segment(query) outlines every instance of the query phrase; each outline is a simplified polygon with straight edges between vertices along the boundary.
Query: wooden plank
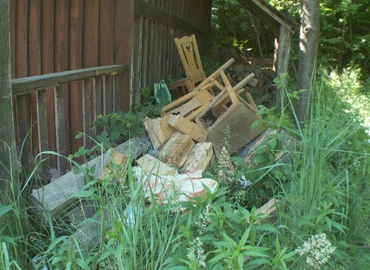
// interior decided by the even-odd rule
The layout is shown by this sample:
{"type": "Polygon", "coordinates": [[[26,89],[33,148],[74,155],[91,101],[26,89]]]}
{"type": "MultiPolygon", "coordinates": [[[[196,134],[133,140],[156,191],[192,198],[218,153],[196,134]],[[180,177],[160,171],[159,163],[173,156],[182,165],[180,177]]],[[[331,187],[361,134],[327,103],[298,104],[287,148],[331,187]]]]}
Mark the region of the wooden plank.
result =
{"type": "Polygon", "coordinates": [[[204,142],[206,141],[207,133],[203,129],[193,122],[181,116],[172,116],[172,117],[168,119],[168,124],[173,127],[177,130],[182,132],[183,133],[188,135],[194,140],[198,142],[204,142]]]}
{"type": "Polygon", "coordinates": [[[147,117],[146,118],[144,122],[144,126],[149,136],[152,143],[154,149],[159,151],[162,147],[168,140],[176,130],[168,124],[168,120],[172,117],[171,116],[167,116],[163,118],[151,119],[147,117]]]}
{"type": "Polygon", "coordinates": [[[133,86],[130,92],[131,100],[131,104],[140,104],[140,90],[142,86],[141,83],[142,75],[143,49],[143,18],[141,17],[136,17],[135,20],[135,28],[134,33],[135,41],[134,39],[135,45],[133,51],[134,58],[133,59],[133,67],[134,71],[133,86]]]}
{"type": "MultiPolygon", "coordinates": [[[[99,66],[109,65],[113,64],[114,60],[113,59],[114,41],[113,37],[114,17],[114,0],[100,0],[100,4],[99,9],[100,13],[99,18],[99,66]]],[[[103,91],[103,111],[104,115],[113,112],[113,76],[105,76],[104,80],[103,91]]]]}
{"type": "MultiPolygon", "coordinates": [[[[83,0],[75,0],[70,3],[69,40],[69,70],[74,70],[82,68],[82,44],[83,42],[81,34],[83,30],[83,0]]],[[[77,133],[83,131],[83,116],[82,93],[81,89],[82,85],[81,81],[74,81],[69,84],[69,100],[70,136],[70,149],[71,153],[77,152],[79,148],[83,145],[83,139],[75,139],[77,133]]]]}
{"type": "MultiPolygon", "coordinates": [[[[9,0],[0,0],[0,8],[1,12],[0,21],[0,52],[1,50],[0,59],[0,122],[2,126],[0,129],[0,164],[1,162],[0,178],[5,179],[12,180],[15,188],[20,187],[18,169],[16,144],[14,130],[14,126],[12,96],[10,80],[11,80],[10,35],[9,0]],[[12,176],[10,176],[6,170],[12,171],[12,176]]],[[[10,196],[0,196],[0,200],[2,204],[8,204],[12,202],[13,195],[17,196],[18,189],[15,190],[15,194],[12,193],[9,186],[10,181],[0,181],[0,189],[10,196]]]]}
{"type": "Polygon", "coordinates": [[[169,165],[177,168],[181,168],[184,164],[186,162],[188,153],[195,144],[191,137],[180,132],[174,132],[172,136],[164,146],[160,152],[159,155],[160,160],[169,165]]]}
{"type": "MultiPolygon", "coordinates": [[[[126,64],[131,67],[132,66],[133,48],[132,39],[134,27],[134,7],[135,1],[127,1],[115,0],[115,18],[114,49],[116,53],[115,58],[116,63],[126,64]]],[[[123,110],[129,110],[132,104],[132,100],[130,96],[132,85],[132,75],[133,75],[131,70],[128,70],[122,74],[119,86],[120,86],[119,99],[119,108],[123,110]]]]}
{"type": "Polygon", "coordinates": [[[90,136],[92,135],[91,132],[91,113],[88,112],[91,112],[91,99],[90,95],[91,91],[91,81],[94,79],[84,79],[83,82],[83,111],[89,113],[84,113],[83,116],[83,131],[85,135],[84,136],[84,144],[86,148],[90,148],[92,145],[90,136]]]}
{"type": "Polygon", "coordinates": [[[149,20],[147,19],[143,19],[143,27],[142,46],[142,50],[143,48],[142,55],[142,77],[141,84],[140,88],[136,88],[136,93],[140,98],[141,96],[141,89],[147,85],[149,85],[147,80],[148,74],[148,61],[149,63],[148,56],[148,49],[149,51],[148,45],[150,37],[149,30],[149,20]]]}
{"type": "Polygon", "coordinates": [[[142,0],[137,0],[135,7],[135,15],[143,17],[171,27],[173,28],[180,29],[184,30],[190,33],[194,33],[194,34],[203,36],[205,34],[203,30],[190,23],[185,20],[178,17],[174,15],[169,12],[162,10],[161,8],[149,3],[142,0]]]}
{"type": "MultiPolygon", "coordinates": [[[[69,59],[68,55],[69,39],[68,31],[69,19],[69,1],[56,1],[55,4],[55,15],[55,33],[54,68],[55,72],[62,72],[68,70],[68,66],[69,59]]],[[[57,152],[63,155],[68,155],[67,151],[70,147],[69,141],[68,95],[69,89],[67,84],[62,85],[57,87],[55,91],[56,130],[57,148],[57,152]]],[[[51,74],[49,75],[45,75],[29,78],[34,80],[36,85],[43,85],[42,89],[53,87],[59,85],[56,83],[44,84],[39,80],[43,77],[52,76],[51,74]]],[[[63,174],[68,168],[68,164],[64,158],[57,157],[58,168],[63,174]]],[[[20,81],[21,85],[23,81],[28,79],[25,78],[20,81]]],[[[27,82],[23,86],[30,87],[27,82]]],[[[36,86],[32,89],[38,88],[36,86]]]]}
{"type": "MultiPolygon", "coordinates": [[[[28,1],[23,0],[17,1],[16,10],[16,16],[17,20],[16,27],[16,62],[16,77],[24,77],[28,76],[28,64],[27,66],[28,52],[27,44],[28,36],[27,28],[28,14],[28,1]]],[[[22,148],[21,157],[22,165],[24,170],[27,170],[28,165],[29,161],[30,149],[30,139],[27,135],[30,127],[29,114],[29,101],[28,96],[24,95],[17,97],[17,108],[18,136],[20,145],[24,144],[24,148],[22,148]]]]}
{"type": "Polygon", "coordinates": [[[103,111],[104,115],[114,112],[113,105],[113,98],[114,80],[114,76],[106,75],[104,78],[104,106],[103,111]]]}
{"type": "MultiPolygon", "coordinates": [[[[290,72],[289,71],[290,49],[292,32],[284,27],[280,25],[280,30],[277,51],[278,49],[277,70],[277,74],[280,75],[290,72]]],[[[281,102],[285,103],[288,101],[282,101],[282,95],[283,97],[282,91],[285,91],[282,89],[277,89],[276,96],[276,105],[277,109],[282,107],[282,103],[281,102]]]]}
{"type": "Polygon", "coordinates": [[[102,88],[103,79],[102,76],[98,76],[96,77],[95,78],[95,88],[93,92],[93,121],[97,120],[97,117],[102,114],[102,106],[101,102],[102,88]]]}
{"type": "MultiPolygon", "coordinates": [[[[67,155],[67,141],[66,126],[65,101],[65,86],[58,86],[55,91],[55,97],[56,119],[56,136],[57,148],[57,152],[62,155],[67,155]]],[[[66,172],[68,168],[68,164],[64,158],[59,156],[57,158],[58,169],[62,172],[66,172]]]]}
{"type": "MultiPolygon", "coordinates": [[[[54,0],[42,0],[42,15],[41,28],[42,32],[41,47],[42,47],[41,54],[41,60],[42,62],[41,69],[42,74],[48,74],[54,72],[54,56],[53,58],[54,50],[54,0]]],[[[48,137],[47,146],[47,150],[57,151],[56,150],[55,118],[54,95],[54,89],[48,89],[45,91],[46,107],[47,139],[48,137]]],[[[56,157],[52,157],[48,160],[48,164],[55,168],[57,168],[56,157]]]]}
{"type": "Polygon", "coordinates": [[[184,165],[182,169],[186,172],[189,172],[197,170],[202,170],[202,172],[205,172],[213,157],[213,150],[212,143],[208,142],[202,142],[204,143],[199,143],[194,146],[191,150],[188,155],[188,158],[184,165]]]}
{"type": "Polygon", "coordinates": [[[171,167],[159,160],[155,158],[148,154],[144,155],[144,156],[137,160],[137,164],[142,168],[145,173],[163,176],[170,175],[175,175],[176,169],[172,167],[171,167]]]}
{"type": "MultiPolygon", "coordinates": [[[[28,29],[29,33],[28,38],[28,56],[29,76],[41,75],[41,65],[40,36],[41,32],[40,15],[41,6],[39,1],[29,1],[29,14],[28,29]]],[[[45,99],[45,92],[40,92],[41,104],[41,108],[38,108],[37,95],[38,93],[34,92],[30,94],[31,123],[32,135],[32,155],[35,156],[40,152],[40,145],[41,141],[39,136],[39,132],[47,135],[46,121],[45,116],[46,116],[45,99]]],[[[47,142],[47,137],[41,140],[47,142]]]]}
{"type": "MultiPolygon", "coordinates": [[[[76,70],[57,72],[52,74],[48,74],[36,76],[21,78],[12,80],[13,95],[20,95],[32,92],[49,88],[57,87],[58,85],[77,80],[109,74],[114,74],[121,73],[125,70],[125,66],[121,65],[111,65],[113,66],[100,67],[88,68],[76,70]]],[[[59,70],[60,63],[55,63],[59,70]]],[[[56,44],[56,51],[60,50],[56,44]]]]}

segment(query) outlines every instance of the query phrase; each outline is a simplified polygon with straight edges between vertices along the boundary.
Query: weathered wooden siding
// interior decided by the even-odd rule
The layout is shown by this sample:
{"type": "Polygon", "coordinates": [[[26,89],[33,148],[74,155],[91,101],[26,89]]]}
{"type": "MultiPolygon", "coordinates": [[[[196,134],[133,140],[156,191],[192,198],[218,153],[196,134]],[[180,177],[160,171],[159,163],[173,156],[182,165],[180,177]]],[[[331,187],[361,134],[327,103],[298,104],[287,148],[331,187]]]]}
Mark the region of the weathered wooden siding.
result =
{"type": "MultiPolygon", "coordinates": [[[[91,124],[99,114],[106,114],[120,109],[128,110],[133,103],[140,102],[140,92],[142,87],[164,79],[180,77],[181,65],[173,39],[195,33],[200,44],[209,26],[211,7],[211,0],[36,0],[9,0],[10,10],[11,64],[12,79],[21,78],[71,70],[116,64],[121,64],[130,67],[118,76],[104,75],[72,81],[50,89],[43,89],[24,94],[14,96],[14,111],[16,130],[16,140],[20,147],[24,141],[24,151],[35,155],[44,150],[53,150],[65,155],[76,152],[81,145],[90,146],[91,141],[85,138],[75,139],[76,134],[81,131],[91,135],[91,124]]],[[[51,165],[56,165],[56,158],[51,165]]]]}
{"type": "MultiPolygon", "coordinates": [[[[12,79],[77,69],[116,64],[122,64],[131,65],[132,53],[132,43],[130,38],[133,31],[134,2],[129,0],[9,0],[10,10],[11,58],[11,67],[12,79]]],[[[130,105],[130,80],[131,76],[129,71],[120,76],[120,82],[115,84],[111,76],[103,76],[90,80],[72,82],[53,89],[47,89],[14,97],[15,104],[14,111],[16,126],[16,136],[19,146],[27,136],[27,132],[31,130],[29,138],[26,142],[26,149],[30,149],[33,156],[43,150],[58,150],[57,143],[58,132],[55,124],[59,117],[56,113],[56,106],[63,106],[63,119],[66,129],[58,135],[63,137],[64,149],[63,154],[73,153],[85,143],[83,139],[75,140],[76,132],[91,130],[91,122],[101,113],[103,114],[115,111],[119,108],[123,110],[128,110],[130,105]]]]}
{"type": "Polygon", "coordinates": [[[153,83],[157,82],[163,78],[166,82],[170,76],[173,79],[180,78],[182,67],[174,42],[174,37],[180,37],[187,35],[195,34],[198,42],[201,44],[210,24],[211,4],[212,0],[135,0],[135,22],[134,41],[132,96],[132,102],[136,103],[140,103],[140,90],[146,85],[153,87],[153,83]]]}

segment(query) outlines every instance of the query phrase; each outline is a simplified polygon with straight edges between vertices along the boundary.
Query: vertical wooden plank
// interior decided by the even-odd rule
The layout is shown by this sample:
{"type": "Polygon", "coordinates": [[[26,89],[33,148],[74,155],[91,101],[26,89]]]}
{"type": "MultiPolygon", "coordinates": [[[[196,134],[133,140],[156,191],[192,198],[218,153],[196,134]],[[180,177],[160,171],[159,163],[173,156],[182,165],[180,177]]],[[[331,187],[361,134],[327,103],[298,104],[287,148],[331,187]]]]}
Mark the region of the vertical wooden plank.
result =
{"type": "MultiPolygon", "coordinates": [[[[27,77],[28,73],[27,59],[28,59],[27,49],[28,23],[27,25],[28,17],[28,1],[24,0],[18,0],[16,7],[16,16],[17,20],[16,27],[16,63],[16,70],[15,74],[17,78],[23,77],[27,77]]],[[[29,127],[29,100],[27,95],[21,95],[17,97],[17,104],[18,130],[19,144],[25,146],[22,148],[21,146],[21,158],[23,169],[26,171],[29,165],[30,145],[30,139],[27,135],[29,127]]]]}
{"type": "Polygon", "coordinates": [[[84,144],[86,148],[90,148],[92,145],[90,137],[92,135],[91,132],[91,113],[88,113],[91,112],[91,99],[90,95],[91,91],[91,81],[94,79],[86,79],[84,80],[83,81],[83,112],[87,112],[83,114],[83,131],[85,135],[84,138],[84,144]]]}
{"type": "MultiPolygon", "coordinates": [[[[11,62],[11,78],[15,78],[16,76],[16,17],[17,13],[16,8],[16,1],[9,1],[9,6],[10,26],[10,30],[11,62]]],[[[18,120],[16,106],[13,106],[14,121],[15,131],[15,138],[16,142],[19,142],[18,131],[18,120]]],[[[13,98],[13,104],[17,104],[17,100],[15,95],[13,98]]]]}
{"type": "MultiPolygon", "coordinates": [[[[115,55],[114,59],[116,64],[124,64],[130,66],[132,65],[133,51],[133,45],[134,13],[134,1],[127,1],[115,0],[115,18],[114,47],[115,55]]],[[[132,71],[123,73],[120,85],[119,103],[122,110],[127,110],[131,108],[132,102],[130,94],[131,94],[132,80],[132,71]]]]}
{"type": "Polygon", "coordinates": [[[134,75],[135,73],[134,78],[133,82],[134,82],[131,93],[131,103],[134,104],[139,104],[140,102],[140,95],[138,95],[140,87],[141,87],[142,79],[142,75],[143,47],[143,18],[138,16],[135,20],[135,30],[134,35],[135,41],[135,45],[133,49],[133,55],[134,55],[133,59],[134,75]]]}
{"type": "MultiPolygon", "coordinates": [[[[9,13],[9,0],[0,0],[0,8],[1,12],[0,21],[0,52],[1,50],[0,59],[0,122],[2,126],[0,130],[0,178],[3,179],[12,180],[15,187],[20,187],[19,183],[16,144],[14,133],[13,107],[12,100],[11,77],[10,42],[10,31],[9,24],[10,26],[9,13]],[[7,175],[10,171],[12,175],[7,175]]],[[[11,204],[14,199],[10,190],[9,183],[11,182],[0,181],[0,186],[1,190],[9,194],[9,196],[0,196],[0,200],[2,204],[11,204]]],[[[18,196],[18,190],[15,190],[15,196],[18,196]]]]}
{"type": "MultiPolygon", "coordinates": [[[[99,0],[84,0],[83,31],[83,67],[85,68],[98,66],[99,62],[99,25],[99,0]]],[[[91,108],[93,108],[97,98],[101,103],[101,96],[97,97],[95,91],[95,81],[91,80],[91,84],[90,86],[91,92],[90,94],[91,108]]],[[[94,110],[91,110],[91,112],[84,112],[87,113],[91,113],[91,120],[94,121],[97,116],[94,110]]]]}
{"type": "Polygon", "coordinates": [[[10,32],[11,60],[11,78],[15,78],[16,76],[16,14],[16,1],[9,1],[9,7],[10,27],[10,32]]]}
{"type": "MultiPolygon", "coordinates": [[[[68,57],[69,37],[68,33],[69,25],[69,1],[67,0],[55,2],[55,34],[54,67],[56,72],[68,70],[68,57]]],[[[67,84],[60,86],[55,89],[56,131],[57,150],[59,154],[66,155],[70,154],[69,128],[68,107],[68,93],[69,89],[67,84]]],[[[57,157],[58,168],[61,172],[65,172],[68,168],[68,162],[63,158],[57,157]]]]}
{"type": "MultiPolygon", "coordinates": [[[[114,9],[114,4],[113,0],[100,0],[100,4],[99,29],[99,66],[109,65],[113,64],[113,43],[114,9]]],[[[107,114],[113,112],[113,80],[112,76],[105,76],[104,81],[102,102],[103,100],[103,114],[107,114]]]]}
{"type": "MultiPolygon", "coordinates": [[[[82,51],[83,9],[83,0],[73,0],[70,4],[69,41],[69,69],[72,70],[82,68],[82,51]]],[[[83,144],[83,139],[77,139],[75,138],[78,133],[83,131],[83,119],[82,90],[81,92],[82,85],[81,81],[74,81],[69,84],[70,89],[69,94],[69,104],[70,108],[69,112],[70,128],[70,151],[73,153],[77,151],[83,144]]]]}
{"type": "MultiPolygon", "coordinates": [[[[55,118],[56,126],[56,138],[58,153],[63,155],[67,155],[67,146],[66,125],[66,121],[67,117],[65,112],[65,93],[66,87],[62,86],[58,86],[55,91],[55,98],[56,120],[55,118]]],[[[58,156],[57,159],[58,168],[62,173],[66,172],[68,168],[68,164],[65,159],[58,156]]]]}
{"type": "MultiPolygon", "coordinates": [[[[54,56],[53,58],[54,50],[54,0],[42,0],[42,13],[41,22],[42,26],[41,53],[41,68],[42,74],[48,74],[54,72],[54,56]]],[[[48,137],[47,146],[47,150],[57,151],[56,145],[55,122],[54,92],[54,89],[47,89],[45,93],[46,103],[47,139],[48,137]]],[[[49,165],[56,169],[57,166],[56,157],[52,157],[49,161],[49,165]]]]}
{"type": "Polygon", "coordinates": [[[95,83],[93,107],[94,116],[93,120],[94,122],[101,113],[102,115],[102,111],[101,100],[97,97],[101,97],[102,92],[103,78],[102,76],[99,76],[95,77],[95,83]]]}
{"type": "Polygon", "coordinates": [[[148,85],[147,79],[148,67],[148,44],[149,38],[148,19],[143,18],[143,24],[142,43],[142,69],[141,67],[142,78],[140,86],[141,87],[136,89],[136,94],[138,97],[138,101],[140,101],[141,92],[141,88],[145,87],[145,85],[148,85]]]}
{"type": "MultiPolygon", "coordinates": [[[[35,76],[41,74],[41,65],[40,36],[41,32],[40,21],[40,1],[29,1],[29,18],[28,22],[29,26],[28,45],[28,54],[29,76],[35,76]]],[[[46,110],[45,91],[40,91],[41,104],[41,108],[38,108],[38,96],[37,92],[30,93],[31,111],[31,117],[32,121],[31,125],[32,131],[32,153],[35,157],[40,151],[41,140],[45,148],[45,142],[47,142],[47,137],[40,138],[39,131],[41,131],[47,136],[46,119],[46,110]]]]}

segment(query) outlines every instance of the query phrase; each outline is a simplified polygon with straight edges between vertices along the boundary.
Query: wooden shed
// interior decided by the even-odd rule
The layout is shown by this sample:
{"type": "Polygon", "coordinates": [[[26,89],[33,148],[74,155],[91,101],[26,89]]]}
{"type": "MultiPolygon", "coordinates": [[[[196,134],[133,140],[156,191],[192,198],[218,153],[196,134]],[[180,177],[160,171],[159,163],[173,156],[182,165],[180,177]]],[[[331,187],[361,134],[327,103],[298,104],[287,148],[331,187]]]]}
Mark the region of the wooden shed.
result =
{"type": "MultiPolygon", "coordinates": [[[[94,134],[91,123],[101,114],[111,113],[119,109],[128,111],[131,105],[140,101],[140,89],[170,75],[175,78],[180,76],[181,68],[173,38],[195,33],[200,44],[209,28],[212,0],[31,0],[0,0],[3,13],[0,25],[0,31],[5,37],[0,44],[3,56],[0,60],[0,81],[5,85],[0,94],[1,96],[9,90],[6,83],[10,79],[12,97],[15,132],[4,119],[11,119],[5,114],[0,116],[6,125],[0,133],[0,138],[11,145],[12,139],[7,134],[14,134],[17,145],[25,144],[23,156],[27,163],[27,152],[34,156],[44,150],[52,150],[63,155],[74,153],[81,145],[91,146],[91,140],[87,137],[94,134]],[[80,139],[74,139],[77,132],[84,132],[87,136],[80,139]],[[8,77],[7,69],[12,77],[8,77]]],[[[290,46],[290,35],[293,23],[263,0],[238,0],[241,4],[278,33],[278,42],[279,46],[277,68],[279,72],[287,72],[290,46]]],[[[58,157],[54,159],[51,165],[63,171],[67,169],[67,165],[63,158],[58,157]]],[[[6,148],[0,148],[0,152],[6,152],[6,148]]]]}

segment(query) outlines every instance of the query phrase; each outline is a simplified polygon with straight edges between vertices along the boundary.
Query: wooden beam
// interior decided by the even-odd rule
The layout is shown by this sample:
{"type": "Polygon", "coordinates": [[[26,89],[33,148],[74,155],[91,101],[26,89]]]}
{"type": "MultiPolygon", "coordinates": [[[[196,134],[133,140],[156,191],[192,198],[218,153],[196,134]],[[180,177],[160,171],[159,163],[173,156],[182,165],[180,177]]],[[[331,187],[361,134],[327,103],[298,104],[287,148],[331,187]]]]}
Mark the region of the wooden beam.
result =
{"type": "MultiPolygon", "coordinates": [[[[277,72],[278,76],[282,74],[288,73],[289,69],[290,52],[291,42],[291,35],[292,35],[291,31],[287,29],[283,26],[281,24],[280,29],[280,31],[278,41],[276,45],[277,46],[276,51],[277,49],[277,72]]],[[[286,101],[281,100],[283,95],[282,94],[283,89],[277,89],[276,96],[276,107],[281,109],[282,103],[285,104],[286,101]]]]}
{"type": "Polygon", "coordinates": [[[294,23],[287,17],[265,1],[257,0],[238,0],[239,3],[252,13],[259,19],[270,27],[276,32],[279,32],[280,25],[284,26],[287,30],[292,30],[294,23]]]}
{"type": "Polygon", "coordinates": [[[179,17],[156,6],[150,3],[143,0],[136,0],[135,3],[135,15],[152,20],[164,25],[177,29],[183,30],[189,33],[193,33],[197,35],[203,36],[205,35],[205,31],[179,17]]]}
{"type": "MultiPolygon", "coordinates": [[[[0,0],[0,8],[1,12],[0,21],[0,70],[0,121],[1,125],[0,130],[0,190],[2,191],[9,192],[9,196],[0,196],[0,201],[3,203],[9,203],[8,199],[12,199],[9,188],[9,183],[14,183],[14,186],[19,186],[19,180],[18,176],[16,147],[14,127],[13,110],[11,83],[10,40],[10,30],[9,23],[10,25],[9,12],[9,0],[0,0]],[[4,179],[10,181],[1,181],[4,179]]],[[[18,194],[14,193],[16,197],[18,194]]]]}
{"type": "Polygon", "coordinates": [[[123,65],[113,65],[111,66],[107,66],[90,68],[74,70],[54,73],[37,76],[28,77],[16,79],[11,80],[12,87],[13,91],[13,95],[21,95],[32,92],[49,88],[53,88],[65,83],[72,81],[85,79],[102,75],[109,75],[123,73],[130,67],[123,65]]]}

